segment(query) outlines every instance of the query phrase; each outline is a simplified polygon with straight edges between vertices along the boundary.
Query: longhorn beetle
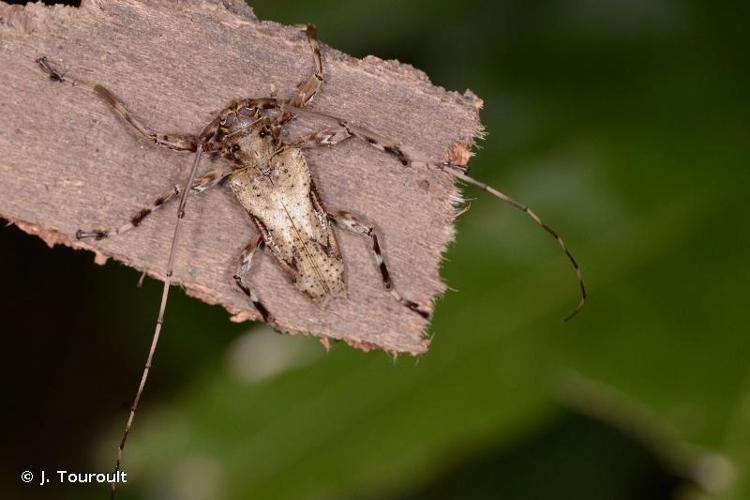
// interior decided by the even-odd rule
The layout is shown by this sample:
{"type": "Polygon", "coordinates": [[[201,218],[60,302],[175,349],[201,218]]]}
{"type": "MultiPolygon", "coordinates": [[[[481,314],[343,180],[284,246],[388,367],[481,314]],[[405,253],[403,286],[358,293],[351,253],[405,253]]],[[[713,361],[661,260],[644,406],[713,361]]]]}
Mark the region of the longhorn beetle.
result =
{"type": "MultiPolygon", "coordinates": [[[[298,87],[296,94],[286,102],[273,97],[241,99],[232,102],[198,134],[164,134],[153,130],[132,114],[114,94],[102,86],[70,77],[52,65],[45,55],[35,61],[54,82],[66,82],[95,93],[140,134],[157,145],[177,151],[195,152],[194,163],[184,187],[177,186],[155,197],[153,202],[133,215],[131,219],[118,227],[105,229],[78,229],[75,238],[100,240],[122,234],[137,227],[150,214],[172,201],[179,200],[159,311],[150,348],[118,449],[115,472],[119,471],[123,452],[147,379],[161,330],[173,272],[175,252],[189,192],[199,193],[226,181],[258,230],[260,236],[248,244],[241,254],[234,279],[267,324],[279,329],[272,313],[263,305],[262,298],[253,289],[248,276],[257,250],[268,250],[299,291],[318,304],[324,305],[328,298],[345,296],[344,262],[333,227],[351,231],[368,239],[386,291],[397,301],[416,314],[429,318],[429,313],[418,304],[402,296],[396,289],[381,251],[379,235],[374,228],[346,211],[328,209],[316,191],[303,150],[311,148],[335,145],[350,138],[356,138],[395,158],[404,166],[427,166],[441,170],[486,192],[528,215],[557,241],[575,270],[582,297],[576,307],[564,320],[570,319],[580,311],[586,299],[586,290],[579,265],[558,233],[545,223],[529,208],[490,186],[467,176],[461,166],[446,161],[434,162],[410,158],[396,142],[366,128],[357,126],[342,118],[305,109],[321,89],[324,79],[324,69],[315,26],[303,26],[312,53],[314,68],[312,75],[298,87]],[[286,143],[281,135],[283,127],[298,115],[322,118],[330,122],[331,126],[308,135],[293,143],[286,143]],[[225,161],[223,167],[198,176],[197,171],[204,153],[217,155],[225,161]]],[[[112,483],[112,496],[116,486],[112,483]]]]}

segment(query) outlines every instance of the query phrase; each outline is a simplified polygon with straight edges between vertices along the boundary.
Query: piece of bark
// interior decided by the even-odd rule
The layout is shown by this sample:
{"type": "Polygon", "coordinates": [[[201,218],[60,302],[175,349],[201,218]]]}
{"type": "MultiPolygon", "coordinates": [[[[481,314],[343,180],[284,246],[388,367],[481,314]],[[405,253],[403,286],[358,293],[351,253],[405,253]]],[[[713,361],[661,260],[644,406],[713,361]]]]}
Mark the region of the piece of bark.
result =
{"type": "MultiPolygon", "coordinates": [[[[103,84],[120,97],[133,112],[156,131],[197,133],[232,99],[242,97],[289,97],[313,69],[305,34],[296,28],[258,20],[240,0],[180,2],[102,0],[83,2],[81,7],[10,6],[0,2],[0,176],[0,216],[50,243],[95,251],[99,263],[110,257],[155,277],[163,277],[175,216],[174,207],[160,210],[132,232],[94,244],[75,241],[76,229],[117,226],[171,185],[184,183],[193,155],[161,149],[134,133],[94,94],[46,79],[33,60],[44,54],[75,77],[103,84]]],[[[460,198],[451,176],[435,169],[402,167],[396,160],[354,139],[337,146],[305,152],[324,204],[365,216],[382,231],[385,256],[399,292],[429,309],[445,288],[438,273],[442,254],[453,237],[454,203],[460,198]]],[[[433,86],[424,74],[409,66],[372,57],[356,59],[322,45],[325,85],[310,107],[371,128],[400,142],[408,152],[421,158],[467,162],[475,138],[482,133],[478,114],[482,102],[468,91],[464,96],[433,86]]],[[[253,286],[287,332],[341,340],[359,348],[420,354],[430,345],[423,335],[428,322],[397,303],[383,288],[366,240],[338,231],[346,266],[348,298],[332,301],[323,310],[295,290],[269,255],[261,255],[251,273],[253,286]]],[[[227,308],[235,321],[258,319],[257,313],[232,279],[241,249],[256,236],[256,229],[226,187],[189,197],[183,235],[177,254],[174,280],[195,298],[227,308]]],[[[289,129],[293,137],[317,125],[302,116],[289,129]]],[[[212,167],[207,159],[201,170],[212,167]]]]}

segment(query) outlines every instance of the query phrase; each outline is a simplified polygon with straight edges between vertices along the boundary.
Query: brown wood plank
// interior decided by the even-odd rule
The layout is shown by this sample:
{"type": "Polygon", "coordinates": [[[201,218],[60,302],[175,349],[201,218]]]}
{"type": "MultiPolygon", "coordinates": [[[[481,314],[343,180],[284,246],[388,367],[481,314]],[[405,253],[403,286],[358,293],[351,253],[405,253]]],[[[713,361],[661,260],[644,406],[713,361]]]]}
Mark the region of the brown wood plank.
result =
{"type": "MultiPolygon", "coordinates": [[[[288,98],[313,69],[305,34],[294,28],[256,19],[241,1],[182,2],[179,6],[161,1],[105,0],[84,2],[81,8],[8,5],[0,2],[0,177],[0,216],[51,243],[96,251],[100,261],[110,257],[157,278],[163,275],[176,212],[166,208],[126,235],[92,244],[74,241],[77,228],[117,226],[161,191],[185,180],[193,156],[160,149],[132,132],[95,95],[45,78],[33,61],[43,54],[78,78],[100,83],[114,92],[146,123],[158,131],[198,133],[232,98],[275,96],[288,98]]],[[[325,205],[348,210],[372,220],[385,236],[384,251],[398,289],[409,298],[427,306],[446,289],[439,276],[440,257],[453,237],[454,202],[458,193],[450,175],[428,168],[404,168],[394,159],[354,140],[332,148],[306,153],[325,205]]],[[[326,80],[311,109],[338,115],[400,141],[405,149],[416,156],[438,160],[461,157],[468,161],[468,151],[481,130],[478,114],[482,104],[471,92],[462,95],[433,86],[423,73],[407,65],[371,57],[355,59],[322,44],[326,80]]],[[[383,289],[366,241],[345,232],[338,232],[347,268],[348,300],[336,300],[322,310],[295,291],[269,256],[261,255],[251,277],[257,291],[283,327],[293,333],[343,340],[356,347],[420,354],[429,346],[422,336],[428,322],[399,305],[383,289]]],[[[192,296],[227,308],[235,320],[258,319],[258,315],[231,279],[244,244],[256,237],[255,228],[226,187],[190,197],[181,245],[177,252],[175,280],[192,296]]],[[[293,137],[315,126],[309,118],[299,118],[289,130],[293,137]]],[[[207,160],[201,170],[212,167],[207,160]]]]}

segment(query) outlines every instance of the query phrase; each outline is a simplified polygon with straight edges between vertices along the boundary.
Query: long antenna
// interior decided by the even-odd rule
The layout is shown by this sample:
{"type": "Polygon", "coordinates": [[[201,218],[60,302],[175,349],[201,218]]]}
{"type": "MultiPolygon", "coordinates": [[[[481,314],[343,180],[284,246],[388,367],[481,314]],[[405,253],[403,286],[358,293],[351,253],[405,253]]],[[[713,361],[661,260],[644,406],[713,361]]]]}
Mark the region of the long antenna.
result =
{"type": "Polygon", "coordinates": [[[555,239],[571,263],[577,278],[580,290],[580,299],[573,311],[563,318],[563,322],[567,322],[578,314],[584,306],[587,297],[587,293],[580,266],[560,235],[548,225],[530,208],[511,197],[487,184],[477,180],[467,175],[458,167],[447,162],[445,162],[437,165],[447,171],[457,178],[486,192],[506,203],[516,209],[526,214],[555,239]]]}
{"type": "MultiPolygon", "coordinates": [[[[147,381],[152,362],[160,336],[161,330],[164,320],[164,316],[170,288],[171,287],[175,256],[175,251],[179,238],[182,219],[184,218],[186,202],[199,166],[203,150],[204,143],[200,142],[197,146],[195,160],[185,187],[181,195],[177,212],[177,220],[175,226],[169,254],[160,306],[153,336],[149,351],[143,370],[138,389],[134,398],[118,449],[116,464],[114,470],[115,478],[120,470],[123,452],[141,397],[147,381]]],[[[112,481],[110,498],[114,499],[117,483],[112,481]]]]}
{"type": "Polygon", "coordinates": [[[467,175],[462,167],[448,162],[438,162],[414,160],[404,152],[398,144],[371,130],[349,123],[342,118],[327,114],[300,108],[290,104],[280,103],[280,109],[282,113],[289,112],[302,115],[317,117],[336,122],[338,130],[346,132],[336,136],[336,129],[329,129],[327,134],[324,138],[332,142],[322,142],[322,144],[335,144],[353,136],[362,139],[372,146],[395,157],[404,166],[431,166],[442,170],[461,180],[486,192],[527,215],[538,225],[555,239],[570,262],[575,272],[580,291],[580,298],[578,304],[568,315],[563,318],[563,322],[567,322],[578,314],[582,310],[587,298],[587,291],[580,266],[560,235],[540,218],[532,209],[511,197],[487,184],[467,175]]]}
{"type": "Polygon", "coordinates": [[[419,161],[413,159],[403,151],[399,145],[374,131],[349,123],[345,119],[332,115],[300,108],[290,104],[280,103],[279,107],[282,113],[291,112],[296,114],[316,117],[335,122],[340,130],[346,134],[335,135],[336,129],[328,129],[325,137],[329,142],[321,142],[330,145],[335,144],[353,136],[362,139],[372,146],[395,157],[404,166],[429,166],[441,169],[455,177],[486,192],[527,215],[538,225],[555,239],[572,265],[575,272],[580,291],[580,298],[578,303],[571,313],[563,318],[563,322],[567,322],[578,314],[582,310],[587,298],[587,292],[581,269],[577,261],[558,232],[545,223],[532,209],[511,197],[487,184],[473,178],[466,174],[461,166],[446,162],[419,161]]]}

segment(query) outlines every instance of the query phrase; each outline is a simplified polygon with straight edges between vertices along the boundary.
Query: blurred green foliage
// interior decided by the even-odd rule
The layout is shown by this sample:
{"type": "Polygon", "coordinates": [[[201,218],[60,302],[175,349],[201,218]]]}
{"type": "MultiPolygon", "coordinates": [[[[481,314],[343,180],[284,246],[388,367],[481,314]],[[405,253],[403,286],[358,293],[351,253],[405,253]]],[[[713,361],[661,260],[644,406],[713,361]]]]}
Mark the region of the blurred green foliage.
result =
{"type": "MultiPolygon", "coordinates": [[[[471,211],[459,220],[457,241],[449,252],[442,274],[452,288],[437,307],[431,352],[418,360],[360,353],[339,345],[324,355],[315,339],[275,337],[263,328],[228,324],[225,313],[180,296],[170,304],[168,326],[125,462],[132,481],[122,498],[333,499],[521,498],[630,499],[662,498],[740,500],[750,498],[750,337],[747,326],[750,238],[747,231],[750,72],[746,57],[748,4],[667,0],[441,1],[274,1],[256,2],[257,16],[285,23],[315,22],[323,42],[351,54],[396,58],[424,70],[436,84],[452,89],[470,88],[486,101],[481,117],[489,134],[472,163],[472,174],[527,202],[564,234],[584,267],[592,298],[581,316],[564,326],[558,321],[576,302],[575,280],[553,242],[521,215],[470,189],[471,211]]],[[[137,380],[159,286],[151,282],[142,293],[131,290],[134,273],[109,266],[94,278],[102,289],[97,322],[128,368],[117,378],[137,380]]],[[[96,467],[107,469],[122,421],[118,411],[93,444],[96,467]]]]}

